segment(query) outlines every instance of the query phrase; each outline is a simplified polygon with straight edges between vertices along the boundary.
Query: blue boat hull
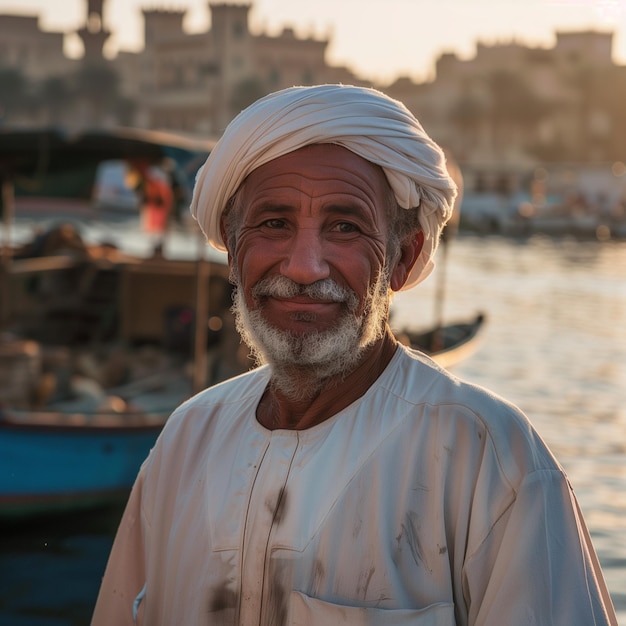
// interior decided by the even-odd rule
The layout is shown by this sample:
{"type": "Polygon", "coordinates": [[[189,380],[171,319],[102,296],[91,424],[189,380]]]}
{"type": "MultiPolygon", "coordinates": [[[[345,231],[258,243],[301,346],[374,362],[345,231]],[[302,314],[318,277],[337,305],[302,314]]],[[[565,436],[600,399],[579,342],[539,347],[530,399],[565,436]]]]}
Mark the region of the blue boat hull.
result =
{"type": "Polygon", "coordinates": [[[159,423],[141,426],[121,426],[106,427],[0,423],[0,517],[4,519],[99,505],[119,498],[130,490],[140,467],[155,442],[162,427],[159,423]]]}

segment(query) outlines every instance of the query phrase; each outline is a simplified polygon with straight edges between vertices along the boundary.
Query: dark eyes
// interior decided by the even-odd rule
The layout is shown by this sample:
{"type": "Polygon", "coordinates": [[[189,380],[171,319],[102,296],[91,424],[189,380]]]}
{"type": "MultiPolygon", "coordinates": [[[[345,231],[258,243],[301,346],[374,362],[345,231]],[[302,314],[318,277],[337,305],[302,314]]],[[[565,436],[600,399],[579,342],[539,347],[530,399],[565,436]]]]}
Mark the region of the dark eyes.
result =
{"type": "MultiPolygon", "coordinates": [[[[335,232],[345,234],[360,232],[360,229],[355,224],[348,222],[338,222],[330,228],[331,232],[335,232]]],[[[272,230],[282,229],[286,228],[287,224],[286,220],[278,218],[273,218],[265,221],[261,224],[265,227],[272,230]]]]}
{"type": "Polygon", "coordinates": [[[347,234],[350,233],[359,232],[359,228],[355,225],[351,223],[347,222],[340,222],[332,229],[338,232],[347,234]]]}
{"type": "Polygon", "coordinates": [[[267,221],[263,222],[263,226],[264,226],[271,229],[280,229],[285,227],[285,220],[276,218],[272,218],[274,219],[265,220],[267,221]]]}

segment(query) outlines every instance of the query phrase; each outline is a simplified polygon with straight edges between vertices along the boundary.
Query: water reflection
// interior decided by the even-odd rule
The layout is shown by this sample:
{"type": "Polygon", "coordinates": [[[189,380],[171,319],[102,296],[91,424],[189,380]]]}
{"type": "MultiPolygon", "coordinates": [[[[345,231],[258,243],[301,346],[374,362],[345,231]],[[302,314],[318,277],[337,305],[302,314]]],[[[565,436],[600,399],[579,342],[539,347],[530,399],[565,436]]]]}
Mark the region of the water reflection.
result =
{"type": "Polygon", "coordinates": [[[83,626],[89,623],[114,532],[123,509],[123,501],[108,508],[79,514],[46,517],[26,523],[4,524],[0,530],[0,624],[8,626],[83,626]]]}

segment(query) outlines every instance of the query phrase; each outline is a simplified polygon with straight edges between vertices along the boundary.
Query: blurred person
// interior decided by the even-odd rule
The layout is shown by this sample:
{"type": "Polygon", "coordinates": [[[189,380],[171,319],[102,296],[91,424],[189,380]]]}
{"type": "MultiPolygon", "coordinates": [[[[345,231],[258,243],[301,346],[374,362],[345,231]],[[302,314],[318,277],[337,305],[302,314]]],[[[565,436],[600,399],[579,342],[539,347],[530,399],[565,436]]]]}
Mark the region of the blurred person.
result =
{"type": "Polygon", "coordinates": [[[141,469],[115,539],[93,617],[93,625],[306,624],[420,625],[617,624],[591,539],[565,473],[520,410],[486,390],[459,380],[422,354],[399,344],[388,326],[391,293],[414,287],[429,274],[442,228],[450,216],[456,191],[441,151],[405,106],[375,90],[337,85],[291,88],[263,98],[236,116],[198,174],[191,210],[213,246],[227,248],[238,330],[260,360],[259,368],[199,393],[175,411],[141,469]]]}
{"type": "Polygon", "coordinates": [[[145,160],[137,159],[130,164],[137,180],[136,189],[139,195],[141,204],[141,226],[143,231],[153,236],[153,246],[156,253],[161,254],[165,236],[174,207],[175,201],[174,193],[168,175],[165,171],[150,164],[145,160]]]}

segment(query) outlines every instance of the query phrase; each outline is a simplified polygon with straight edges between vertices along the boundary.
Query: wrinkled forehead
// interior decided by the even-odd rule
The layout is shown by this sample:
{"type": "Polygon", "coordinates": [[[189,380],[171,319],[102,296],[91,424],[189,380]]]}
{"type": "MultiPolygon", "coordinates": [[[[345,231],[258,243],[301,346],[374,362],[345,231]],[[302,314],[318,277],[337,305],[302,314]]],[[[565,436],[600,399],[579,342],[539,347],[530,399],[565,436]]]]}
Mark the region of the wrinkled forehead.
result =
{"type": "Polygon", "coordinates": [[[348,189],[352,187],[372,197],[386,196],[393,191],[382,168],[344,147],[333,144],[312,144],[300,148],[252,168],[240,188],[252,184],[268,187],[285,185],[290,186],[299,182],[303,190],[307,188],[309,193],[314,194],[317,188],[333,189],[348,189]]]}

